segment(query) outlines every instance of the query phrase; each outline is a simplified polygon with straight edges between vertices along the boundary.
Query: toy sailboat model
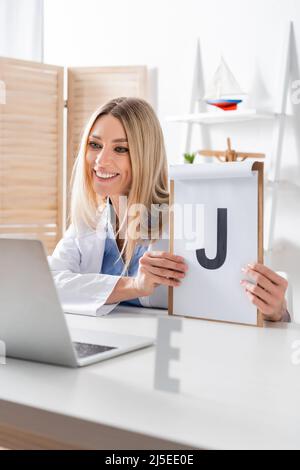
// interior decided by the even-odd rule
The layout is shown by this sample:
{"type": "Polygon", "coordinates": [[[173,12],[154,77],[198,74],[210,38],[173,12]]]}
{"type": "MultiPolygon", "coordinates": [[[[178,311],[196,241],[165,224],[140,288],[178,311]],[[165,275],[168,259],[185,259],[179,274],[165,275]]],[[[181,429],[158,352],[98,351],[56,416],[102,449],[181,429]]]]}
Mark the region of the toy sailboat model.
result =
{"type": "Polygon", "coordinates": [[[207,104],[217,107],[225,111],[231,111],[236,110],[238,105],[242,102],[241,96],[245,95],[237,81],[222,56],[221,62],[208,88],[204,98],[207,104]]]}

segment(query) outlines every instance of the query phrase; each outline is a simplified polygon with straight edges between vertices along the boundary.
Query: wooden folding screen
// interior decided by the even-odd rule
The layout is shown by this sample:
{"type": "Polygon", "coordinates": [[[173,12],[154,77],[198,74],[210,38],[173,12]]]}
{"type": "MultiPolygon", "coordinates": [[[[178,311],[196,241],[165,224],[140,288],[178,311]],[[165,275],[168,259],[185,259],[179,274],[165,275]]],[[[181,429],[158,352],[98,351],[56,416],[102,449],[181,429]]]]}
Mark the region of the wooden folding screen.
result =
{"type": "Polygon", "coordinates": [[[5,237],[16,236],[23,238],[37,238],[43,241],[47,251],[51,252],[62,233],[62,176],[63,154],[63,68],[25,61],[4,58],[0,58],[0,78],[2,85],[5,89],[5,102],[0,103],[0,235],[5,237]]]}
{"type": "Polygon", "coordinates": [[[0,236],[17,236],[23,238],[37,238],[43,241],[49,254],[63,234],[65,224],[63,207],[66,196],[69,192],[69,183],[73,165],[76,157],[83,128],[91,113],[99,106],[112,98],[120,96],[134,96],[148,99],[148,73],[145,66],[74,68],[68,69],[67,124],[67,136],[64,136],[64,111],[63,82],[64,68],[19,60],[0,58],[0,80],[1,88],[0,113],[0,236]],[[67,137],[67,156],[63,151],[64,137],[67,137]],[[66,176],[63,169],[66,162],[66,176]]]}

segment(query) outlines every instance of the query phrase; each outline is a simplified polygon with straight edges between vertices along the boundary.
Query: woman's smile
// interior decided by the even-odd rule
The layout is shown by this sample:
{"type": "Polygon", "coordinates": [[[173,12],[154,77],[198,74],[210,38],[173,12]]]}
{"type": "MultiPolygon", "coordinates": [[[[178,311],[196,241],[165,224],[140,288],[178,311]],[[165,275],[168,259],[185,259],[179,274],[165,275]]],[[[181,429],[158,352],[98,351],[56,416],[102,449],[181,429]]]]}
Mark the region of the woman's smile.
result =
{"type": "Polygon", "coordinates": [[[96,182],[106,183],[104,184],[106,184],[116,180],[120,175],[119,173],[112,172],[108,172],[97,170],[93,170],[93,176],[96,182]]]}

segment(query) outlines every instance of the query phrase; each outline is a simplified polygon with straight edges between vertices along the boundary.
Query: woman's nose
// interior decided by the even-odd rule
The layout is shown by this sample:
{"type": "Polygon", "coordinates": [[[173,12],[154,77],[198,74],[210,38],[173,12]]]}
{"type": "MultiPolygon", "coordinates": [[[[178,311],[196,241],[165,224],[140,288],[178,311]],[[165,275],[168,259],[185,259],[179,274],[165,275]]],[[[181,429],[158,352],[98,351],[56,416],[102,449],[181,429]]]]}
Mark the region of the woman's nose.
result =
{"type": "Polygon", "coordinates": [[[109,162],[110,159],[110,157],[111,159],[109,150],[105,149],[101,149],[97,155],[95,162],[95,165],[99,165],[101,162],[101,165],[105,165],[106,162],[109,162]]]}

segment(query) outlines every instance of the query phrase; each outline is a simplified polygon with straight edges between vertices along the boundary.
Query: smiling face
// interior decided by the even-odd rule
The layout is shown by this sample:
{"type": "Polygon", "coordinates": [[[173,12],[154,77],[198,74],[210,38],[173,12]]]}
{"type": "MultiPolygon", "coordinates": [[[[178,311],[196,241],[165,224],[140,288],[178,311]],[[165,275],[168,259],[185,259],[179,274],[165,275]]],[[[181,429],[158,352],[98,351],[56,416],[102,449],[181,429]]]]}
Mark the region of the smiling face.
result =
{"type": "Polygon", "coordinates": [[[132,173],[130,156],[127,138],[123,125],[118,119],[111,115],[103,115],[96,120],[89,135],[87,146],[86,157],[92,177],[94,191],[101,196],[113,196],[128,195],[130,189],[132,178],[132,173]]]}

